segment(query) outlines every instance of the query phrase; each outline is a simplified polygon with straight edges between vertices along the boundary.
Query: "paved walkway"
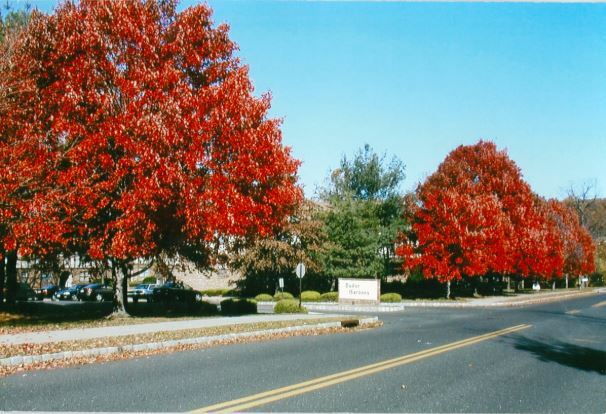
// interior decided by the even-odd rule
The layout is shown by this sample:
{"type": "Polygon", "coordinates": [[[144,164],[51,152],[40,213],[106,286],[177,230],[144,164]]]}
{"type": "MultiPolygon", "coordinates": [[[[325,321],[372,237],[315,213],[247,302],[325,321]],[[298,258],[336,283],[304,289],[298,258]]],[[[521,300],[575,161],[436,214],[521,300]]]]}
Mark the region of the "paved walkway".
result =
{"type": "Polygon", "coordinates": [[[176,321],[102,327],[94,328],[60,330],[14,334],[0,335],[0,345],[16,345],[26,343],[36,344],[65,341],[95,339],[111,336],[123,336],[152,333],[156,332],[218,327],[267,322],[275,322],[306,319],[319,319],[332,318],[337,315],[301,314],[274,314],[270,315],[255,315],[232,317],[217,317],[176,321]]]}

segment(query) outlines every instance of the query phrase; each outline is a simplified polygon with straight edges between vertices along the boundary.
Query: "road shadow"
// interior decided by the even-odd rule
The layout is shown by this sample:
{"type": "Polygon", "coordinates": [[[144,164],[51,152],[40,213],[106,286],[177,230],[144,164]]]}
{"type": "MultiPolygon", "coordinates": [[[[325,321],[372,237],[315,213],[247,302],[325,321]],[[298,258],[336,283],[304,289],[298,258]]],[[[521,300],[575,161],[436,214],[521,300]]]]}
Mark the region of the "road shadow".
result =
{"type": "Polygon", "coordinates": [[[595,372],[606,376],[606,352],[601,350],[576,345],[559,341],[544,342],[522,337],[518,337],[515,341],[514,345],[517,349],[529,352],[543,362],[553,362],[570,367],[589,372],[595,372]]]}

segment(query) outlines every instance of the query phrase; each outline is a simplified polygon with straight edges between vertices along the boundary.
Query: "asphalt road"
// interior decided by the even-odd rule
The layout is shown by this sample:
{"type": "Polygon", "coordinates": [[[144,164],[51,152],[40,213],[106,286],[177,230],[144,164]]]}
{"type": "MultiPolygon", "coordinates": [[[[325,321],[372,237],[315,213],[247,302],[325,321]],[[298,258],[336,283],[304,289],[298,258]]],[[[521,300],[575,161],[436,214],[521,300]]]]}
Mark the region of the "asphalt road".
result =
{"type": "Polygon", "coordinates": [[[215,406],[214,410],[311,412],[606,412],[606,294],[583,298],[513,309],[408,309],[397,314],[379,315],[385,324],[382,328],[354,333],[297,338],[176,353],[127,361],[88,365],[75,368],[23,373],[0,379],[0,410],[99,411],[190,411],[253,395],[237,403],[215,406]],[[496,332],[508,327],[517,327],[515,332],[496,332]]]}

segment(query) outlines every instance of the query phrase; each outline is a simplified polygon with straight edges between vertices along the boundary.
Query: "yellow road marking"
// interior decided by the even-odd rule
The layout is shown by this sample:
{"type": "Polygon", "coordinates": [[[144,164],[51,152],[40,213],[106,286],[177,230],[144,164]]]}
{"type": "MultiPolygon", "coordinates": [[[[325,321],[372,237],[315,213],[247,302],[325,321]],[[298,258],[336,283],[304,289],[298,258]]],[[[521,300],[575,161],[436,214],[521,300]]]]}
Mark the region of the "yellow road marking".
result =
{"type": "Polygon", "coordinates": [[[592,306],[592,307],[597,308],[601,307],[606,306],[606,301],[602,301],[602,302],[597,303],[593,305],[592,306]]]}
{"type": "Polygon", "coordinates": [[[579,309],[574,309],[576,310],[571,310],[566,312],[566,314],[568,314],[572,315],[577,314],[581,312],[579,309]]]}
{"type": "Polygon", "coordinates": [[[298,395],[379,372],[443,353],[518,331],[528,328],[532,325],[523,324],[447,344],[407,355],[368,365],[354,369],[318,378],[300,383],[260,393],[234,400],[211,405],[190,412],[194,413],[217,412],[223,413],[240,411],[298,395]]]}

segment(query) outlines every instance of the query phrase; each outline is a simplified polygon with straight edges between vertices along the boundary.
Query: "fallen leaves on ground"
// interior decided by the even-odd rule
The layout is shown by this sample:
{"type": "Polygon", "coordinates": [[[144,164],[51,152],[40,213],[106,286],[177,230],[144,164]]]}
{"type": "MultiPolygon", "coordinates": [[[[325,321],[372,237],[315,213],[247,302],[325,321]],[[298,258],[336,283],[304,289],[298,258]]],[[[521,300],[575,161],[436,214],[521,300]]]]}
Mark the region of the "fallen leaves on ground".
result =
{"type": "MultiPolygon", "coordinates": [[[[264,333],[247,337],[239,337],[219,339],[208,343],[180,345],[154,350],[132,351],[124,351],[112,354],[108,354],[91,357],[81,357],[62,360],[43,361],[31,364],[24,364],[12,366],[0,366],[0,377],[6,376],[21,372],[34,370],[60,368],[95,363],[123,360],[174,352],[209,348],[217,346],[249,343],[282,339],[297,336],[316,336],[328,334],[355,332],[379,327],[384,324],[380,321],[354,328],[344,328],[340,327],[328,328],[320,328],[304,331],[285,331],[268,334],[264,333]]],[[[246,325],[247,330],[224,329],[218,333],[210,334],[208,329],[203,331],[207,333],[192,336],[172,337],[165,339],[158,339],[150,341],[144,340],[144,342],[152,342],[201,336],[217,335],[235,332],[243,332],[278,328],[280,327],[319,323],[318,321],[305,320],[295,324],[287,324],[283,322],[275,323],[263,323],[246,325]],[[265,325],[272,325],[271,328],[265,325]]],[[[26,348],[38,353],[63,352],[60,350],[41,352],[41,345],[27,344],[26,348]]],[[[104,341],[118,338],[107,338],[96,342],[100,347],[120,345],[111,345],[104,341]]],[[[200,331],[200,330],[165,332],[160,334],[191,333],[200,331]]],[[[147,337],[147,335],[126,336],[119,339],[129,338],[131,340],[147,337]]],[[[143,343],[141,342],[121,342],[122,346],[129,343],[143,343]]],[[[86,349],[81,346],[70,350],[86,349]]],[[[43,344],[48,345],[68,344],[66,342],[55,344],[43,344]]],[[[328,322],[325,318],[322,322],[328,322]]],[[[66,351],[71,349],[62,349],[66,351]]],[[[78,341],[82,345],[82,341],[78,341]]]]}

